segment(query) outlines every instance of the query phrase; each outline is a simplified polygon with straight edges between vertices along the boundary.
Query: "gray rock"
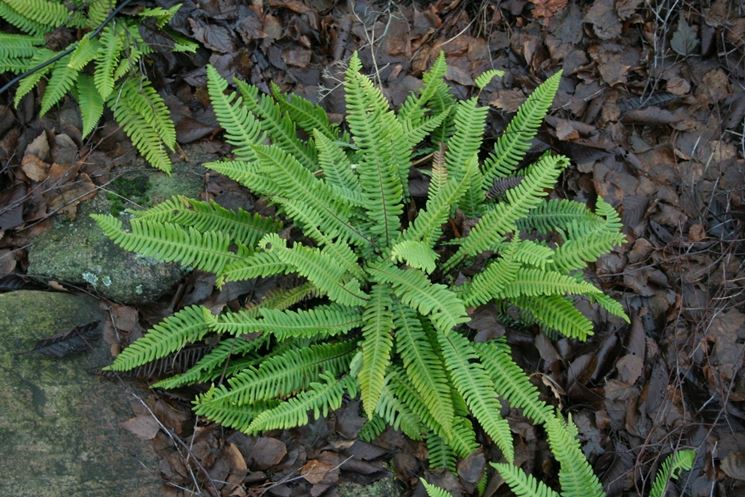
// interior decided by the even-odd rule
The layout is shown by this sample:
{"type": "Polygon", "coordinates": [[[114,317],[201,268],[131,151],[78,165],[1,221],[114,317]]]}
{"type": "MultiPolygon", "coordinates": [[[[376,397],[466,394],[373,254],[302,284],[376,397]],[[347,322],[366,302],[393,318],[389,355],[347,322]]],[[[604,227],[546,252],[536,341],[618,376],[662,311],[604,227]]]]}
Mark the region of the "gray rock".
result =
{"type": "Polygon", "coordinates": [[[174,264],[166,264],[122,250],[109,241],[90,217],[90,213],[104,213],[118,215],[125,209],[150,206],[177,194],[196,196],[200,192],[202,184],[202,162],[214,160],[214,156],[200,153],[198,148],[190,147],[190,163],[176,163],[173,175],[169,176],[145,166],[134,168],[109,184],[106,192],[99,192],[96,198],[80,206],[76,219],[72,221],[57,219],[53,228],[35,239],[28,251],[29,266],[27,272],[30,276],[44,280],[54,280],[75,285],[88,285],[107,298],[122,303],[138,304],[154,302],[167,293],[185,274],[186,270],[174,264]]]}
{"type": "Polygon", "coordinates": [[[19,497],[155,497],[161,495],[161,485],[157,470],[157,461],[150,447],[120,427],[120,423],[132,416],[128,395],[117,385],[99,379],[91,372],[111,362],[104,340],[93,342],[91,351],[61,359],[49,359],[31,351],[36,340],[70,330],[77,326],[104,318],[94,299],[61,293],[30,291],[19,291],[0,295],[0,435],[2,454],[0,461],[0,495],[19,497]]]}
{"type": "Polygon", "coordinates": [[[404,495],[404,492],[392,477],[388,477],[374,482],[370,484],[364,485],[353,483],[344,483],[338,486],[338,497],[400,497],[404,495]]]}

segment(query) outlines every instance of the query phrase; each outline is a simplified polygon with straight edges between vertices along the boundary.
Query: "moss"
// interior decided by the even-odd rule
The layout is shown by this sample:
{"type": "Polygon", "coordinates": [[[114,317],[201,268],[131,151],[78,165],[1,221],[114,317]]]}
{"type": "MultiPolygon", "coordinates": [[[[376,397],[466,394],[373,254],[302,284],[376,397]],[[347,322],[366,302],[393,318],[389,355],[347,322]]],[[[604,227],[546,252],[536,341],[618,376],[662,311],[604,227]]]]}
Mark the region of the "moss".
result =
{"type": "Polygon", "coordinates": [[[107,198],[110,204],[110,214],[117,216],[124,210],[129,207],[146,204],[148,200],[148,192],[150,188],[150,181],[148,176],[143,175],[140,175],[130,178],[122,176],[112,181],[109,185],[109,191],[107,194],[107,198]]]}

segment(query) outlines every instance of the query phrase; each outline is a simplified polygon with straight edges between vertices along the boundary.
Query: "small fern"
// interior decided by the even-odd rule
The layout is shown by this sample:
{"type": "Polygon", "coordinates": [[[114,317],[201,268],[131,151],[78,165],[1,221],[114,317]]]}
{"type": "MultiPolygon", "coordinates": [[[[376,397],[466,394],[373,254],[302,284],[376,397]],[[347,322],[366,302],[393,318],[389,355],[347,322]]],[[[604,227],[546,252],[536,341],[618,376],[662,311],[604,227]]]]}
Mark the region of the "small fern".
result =
{"type": "MultiPolygon", "coordinates": [[[[511,431],[501,412],[505,403],[522,410],[534,423],[557,427],[552,408],[540,400],[538,391],[511,358],[505,340],[475,343],[465,324],[472,308],[494,302],[502,309],[513,307],[542,326],[581,340],[592,333],[592,326],[567,296],[583,297],[623,316],[623,309],[575,271],[622,240],[616,213],[599,198],[594,211],[576,202],[544,200],[569,160],[549,153],[519,171],[520,179],[495,198],[487,198],[493,176],[517,169],[558,85],[558,74],[539,87],[510,124],[511,138],[503,140],[487,162],[479,159],[488,111],[474,97],[456,105],[443,80],[447,67],[443,55],[425,75],[422,91],[407,98],[398,114],[392,110],[380,91],[362,73],[357,55],[350,60],[345,80],[347,129],[332,124],[321,108],[297,96],[265,95],[247,83],[237,82],[235,93],[213,67],[207,67],[208,93],[236,158],[207,164],[272,202],[280,215],[273,221],[240,210],[230,211],[214,204],[177,197],[132,217],[128,230],[120,219],[102,216],[95,218],[108,237],[125,249],[217,273],[217,284],[280,275],[301,276],[316,297],[311,301],[271,301],[211,318],[206,325],[219,345],[191,370],[155,385],[170,388],[197,382],[214,384],[194,401],[197,414],[248,433],[297,426],[340,406],[343,396],[360,396],[368,421],[361,436],[374,437],[388,425],[417,440],[427,440],[432,464],[449,468],[479,448],[479,429],[500,448],[506,462],[515,459],[511,431]],[[414,204],[409,183],[410,169],[419,144],[440,149],[433,161],[430,188],[421,208],[410,220],[403,206],[414,204]],[[447,227],[459,211],[473,219],[471,232],[461,237],[447,227]],[[304,236],[287,239],[278,218],[304,236]]],[[[554,432],[555,448],[563,463],[579,454],[554,432]]],[[[566,481],[567,488],[593,483],[583,465],[566,481]]],[[[154,348],[153,358],[172,348],[156,346],[165,338],[157,333],[134,350],[154,348]]],[[[146,356],[141,352],[115,360],[115,367],[133,367],[146,356]]],[[[493,70],[477,80],[482,88],[497,74],[493,70]]],[[[158,123],[142,119],[141,127],[157,129],[158,123]]],[[[204,329],[190,337],[201,341],[204,329]]]]}
{"type": "Polygon", "coordinates": [[[71,91],[78,101],[83,125],[82,136],[86,137],[94,131],[107,105],[112,110],[115,118],[140,153],[154,166],[169,173],[173,167],[168,153],[175,147],[175,129],[164,101],[138,69],[139,61],[153,50],[140,34],[139,25],[144,18],[155,19],[157,27],[174,40],[173,51],[194,51],[197,45],[168,30],[165,26],[178,9],[178,5],[168,9],[144,9],[131,16],[116,17],[98,33],[98,27],[113,13],[116,2],[112,0],[92,0],[76,8],[61,0],[1,0],[0,5],[0,18],[26,34],[0,33],[0,72],[22,73],[55,58],[61,57],[53,63],[28,75],[20,81],[14,99],[15,106],[47,77],[47,83],[41,96],[40,115],[46,114],[71,91]],[[67,55],[45,48],[44,35],[56,29],[67,29],[83,35],[66,50],[67,55]]]}

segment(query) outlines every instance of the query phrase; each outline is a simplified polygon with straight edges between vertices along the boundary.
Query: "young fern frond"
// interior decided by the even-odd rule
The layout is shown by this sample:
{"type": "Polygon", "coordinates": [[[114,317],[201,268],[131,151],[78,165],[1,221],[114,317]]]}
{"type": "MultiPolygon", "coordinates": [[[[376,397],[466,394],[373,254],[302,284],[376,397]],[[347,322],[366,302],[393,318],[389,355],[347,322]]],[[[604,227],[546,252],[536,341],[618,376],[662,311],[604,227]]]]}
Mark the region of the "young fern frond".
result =
{"type": "Polygon", "coordinates": [[[104,369],[115,371],[127,371],[168,355],[179,350],[188,344],[202,339],[210,330],[215,318],[209,309],[199,306],[189,306],[172,315],[150,329],[143,337],[127,347],[117,356],[112,364],[104,369]]]}
{"type": "Polygon", "coordinates": [[[658,471],[653,483],[649,497],[664,497],[667,486],[670,481],[676,479],[681,471],[687,471],[692,468],[696,455],[694,450],[682,450],[673,453],[667,457],[658,471]]]}
{"type": "Polygon", "coordinates": [[[495,179],[512,175],[522,159],[530,148],[532,140],[541,124],[552,103],[560,82],[562,71],[558,71],[539,86],[519,108],[517,112],[495,144],[493,152],[486,159],[482,168],[483,176],[482,188],[484,192],[488,191],[495,179]]]}
{"type": "Polygon", "coordinates": [[[285,241],[275,234],[271,234],[264,237],[260,243],[261,248],[271,253],[276,254],[280,261],[290,266],[300,275],[307,278],[321,292],[329,297],[332,301],[351,306],[364,305],[368,298],[360,288],[360,282],[354,278],[345,277],[346,269],[342,266],[338,265],[332,257],[317,248],[307,247],[297,243],[293,247],[288,248],[285,241]]]}
{"type": "MultiPolygon", "coordinates": [[[[454,119],[455,133],[448,142],[448,148],[445,154],[445,165],[448,171],[448,175],[458,181],[463,181],[467,171],[466,166],[471,159],[477,154],[482,144],[488,107],[481,107],[477,105],[477,98],[473,97],[467,100],[462,101],[457,105],[454,119]]],[[[471,173],[476,176],[476,191],[468,190],[463,201],[460,203],[467,215],[476,215],[483,201],[484,195],[480,188],[481,173],[477,169],[471,173]]]]}

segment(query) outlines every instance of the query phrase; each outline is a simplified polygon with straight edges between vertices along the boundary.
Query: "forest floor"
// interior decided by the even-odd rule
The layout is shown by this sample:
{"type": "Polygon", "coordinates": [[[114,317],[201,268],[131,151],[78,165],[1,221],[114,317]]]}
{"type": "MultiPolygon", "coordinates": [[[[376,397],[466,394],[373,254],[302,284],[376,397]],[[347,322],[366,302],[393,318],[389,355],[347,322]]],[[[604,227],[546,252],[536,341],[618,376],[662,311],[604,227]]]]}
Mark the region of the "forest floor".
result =
{"type": "MultiPolygon", "coordinates": [[[[322,103],[332,114],[344,115],[341,81],[345,61],[358,49],[364,65],[395,106],[420,84],[421,75],[441,50],[446,53],[452,90],[461,98],[475,92],[473,77],[490,67],[506,71],[478,97],[491,106],[487,134],[490,145],[527,94],[556,70],[565,70],[555,103],[531,154],[550,148],[571,157],[572,165],[553,194],[586,202],[600,194],[621,212],[628,242],[597,262],[587,273],[606,291],[623,302],[632,318],[630,326],[587,308],[597,324],[595,336],[584,343],[550,337],[532,330],[504,330],[488,310],[479,313],[471,326],[505,332],[517,358],[552,402],[565,408],[579,428],[585,452],[610,496],[646,495],[659,460],[677,448],[696,448],[696,466],[669,494],[697,497],[745,495],[745,236],[745,3],[734,0],[695,2],[660,0],[654,8],[641,0],[544,0],[397,2],[271,0],[248,2],[240,0],[185,1],[172,26],[203,45],[196,55],[158,54],[146,71],[170,106],[181,145],[199,142],[216,154],[227,153],[207,98],[205,67],[210,62],[225,76],[237,76],[267,91],[269,82],[322,103]]],[[[490,456],[489,450],[459,464],[457,476],[427,471],[424,446],[389,430],[372,445],[354,440],[362,422],[357,404],[352,401],[334,415],[299,429],[250,438],[193,418],[187,396],[153,394],[145,400],[164,428],[150,437],[162,461],[159,468],[170,495],[253,496],[332,496],[341,482],[369,483],[393,474],[405,495],[424,496],[418,477],[424,476],[459,495],[472,495],[474,479],[490,456]]],[[[135,153],[110,116],[92,138],[82,142],[72,100],[40,120],[32,93],[16,111],[5,94],[0,107],[0,284],[4,292],[26,285],[27,251],[58,215],[75,216],[78,204],[104,190],[135,153]],[[75,166],[60,176],[36,176],[34,164],[23,157],[36,154],[42,141],[58,155],[73,154],[75,166]]],[[[198,273],[185,277],[167,298],[137,306],[111,304],[115,314],[130,326],[119,329],[124,345],[173,309],[196,301],[229,302],[237,297],[214,289],[209,275],[198,273]]],[[[517,463],[550,481],[557,475],[543,435],[513,411],[517,463]]],[[[212,174],[205,174],[202,195],[234,207],[252,201],[236,184],[212,174]]],[[[497,478],[491,478],[486,496],[510,495],[497,478]]],[[[140,437],[144,430],[133,421],[130,430],[140,437]]]]}

